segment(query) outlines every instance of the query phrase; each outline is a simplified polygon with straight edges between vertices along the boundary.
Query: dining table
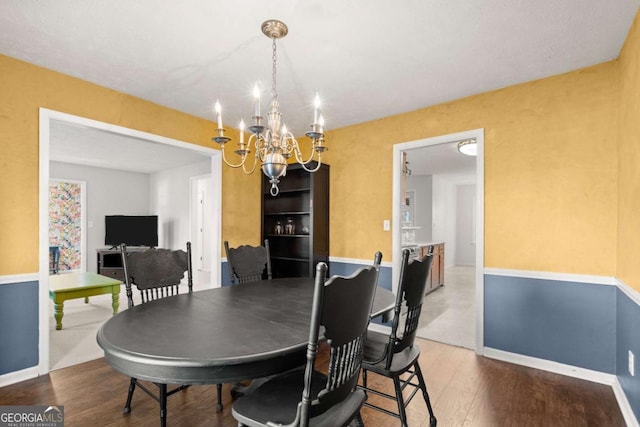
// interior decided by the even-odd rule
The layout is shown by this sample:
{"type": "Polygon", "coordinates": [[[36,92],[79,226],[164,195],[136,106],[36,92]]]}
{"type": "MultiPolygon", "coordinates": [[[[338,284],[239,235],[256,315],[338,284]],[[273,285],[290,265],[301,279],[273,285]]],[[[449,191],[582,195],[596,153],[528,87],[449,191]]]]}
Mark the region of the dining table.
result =
{"type": "MultiPolygon", "coordinates": [[[[199,384],[232,383],[274,375],[304,364],[309,333],[314,283],[314,278],[280,278],[233,286],[227,286],[181,294],[135,306],[121,312],[104,323],[97,333],[97,342],[104,351],[105,359],[114,369],[131,377],[163,384],[199,384]]],[[[372,319],[381,315],[386,321],[393,310],[395,299],[393,292],[378,286],[371,312],[372,319]]]]}

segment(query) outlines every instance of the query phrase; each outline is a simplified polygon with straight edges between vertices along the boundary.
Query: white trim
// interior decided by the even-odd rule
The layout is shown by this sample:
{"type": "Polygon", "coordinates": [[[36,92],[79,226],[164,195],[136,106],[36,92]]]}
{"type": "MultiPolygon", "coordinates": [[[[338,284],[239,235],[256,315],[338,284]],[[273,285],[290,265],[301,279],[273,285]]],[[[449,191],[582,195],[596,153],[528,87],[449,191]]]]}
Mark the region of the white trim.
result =
{"type": "Polygon", "coordinates": [[[37,366],[32,367],[8,373],[0,376],[0,387],[3,387],[38,377],[39,373],[38,372],[39,370],[37,366]]]}
{"type": "Polygon", "coordinates": [[[612,386],[613,391],[625,421],[626,425],[629,427],[640,427],[640,425],[635,415],[624,391],[617,377],[615,377],[612,386]]]}
{"type": "Polygon", "coordinates": [[[39,273],[26,273],[28,274],[8,275],[4,275],[0,276],[0,285],[19,283],[29,282],[34,281],[39,281],[39,273]]]}
{"type": "Polygon", "coordinates": [[[554,373],[607,385],[612,386],[616,377],[615,375],[564,364],[547,360],[504,351],[488,347],[484,347],[484,356],[490,358],[528,367],[554,373]]]}
{"type": "MultiPolygon", "coordinates": [[[[335,257],[329,257],[329,261],[332,262],[361,265],[367,265],[372,264],[372,260],[366,260],[349,258],[335,257]]],[[[392,262],[388,261],[382,261],[381,264],[382,267],[393,267],[392,262]]]]}
{"type": "Polygon", "coordinates": [[[615,286],[617,281],[614,277],[591,275],[586,275],[566,273],[546,272],[522,270],[515,270],[492,268],[485,268],[483,274],[490,275],[536,279],[543,280],[551,280],[567,282],[572,282],[593,284],[610,285],[615,286]]]}
{"type": "Polygon", "coordinates": [[[614,279],[619,289],[626,295],[634,302],[638,305],[640,306],[640,293],[634,289],[630,287],[625,283],[618,279],[614,279]]]}
{"type": "Polygon", "coordinates": [[[396,144],[393,145],[392,174],[393,179],[392,192],[392,281],[394,293],[396,291],[399,275],[401,256],[401,234],[400,217],[402,170],[402,152],[471,138],[475,138],[477,142],[476,171],[475,181],[476,189],[476,240],[475,295],[476,316],[475,321],[476,337],[475,348],[477,354],[482,354],[484,339],[484,276],[483,272],[484,264],[484,128],[480,128],[466,131],[396,144]]]}
{"type": "Polygon", "coordinates": [[[49,203],[50,153],[50,123],[54,116],[51,111],[40,108],[39,113],[39,290],[38,294],[39,312],[39,354],[38,375],[48,374],[50,361],[49,312],[49,248],[49,224],[48,217],[49,203]]]}
{"type": "Polygon", "coordinates": [[[210,156],[211,160],[212,191],[214,203],[214,211],[220,213],[214,219],[211,242],[211,252],[212,260],[211,277],[214,286],[221,283],[220,253],[221,229],[221,209],[215,207],[221,205],[222,179],[220,151],[215,149],[154,134],[69,114],[40,107],[39,112],[39,299],[39,360],[38,371],[41,376],[49,372],[49,299],[48,290],[49,286],[48,245],[48,183],[50,175],[49,163],[50,159],[50,129],[52,121],[58,121],[77,125],[135,138],[168,145],[201,153],[210,156]]]}
{"type": "Polygon", "coordinates": [[[630,404],[617,376],[613,374],[609,374],[536,358],[485,347],[484,350],[484,356],[490,358],[545,371],[611,386],[618,404],[626,423],[630,427],[640,427],[630,404]]]}
{"type": "Polygon", "coordinates": [[[218,209],[219,215],[214,215],[212,226],[213,230],[210,252],[212,258],[211,265],[211,278],[213,287],[222,287],[222,271],[220,259],[221,259],[221,247],[220,243],[222,234],[222,164],[220,152],[218,150],[217,154],[211,156],[212,200],[215,212],[215,206],[221,207],[218,209]]]}

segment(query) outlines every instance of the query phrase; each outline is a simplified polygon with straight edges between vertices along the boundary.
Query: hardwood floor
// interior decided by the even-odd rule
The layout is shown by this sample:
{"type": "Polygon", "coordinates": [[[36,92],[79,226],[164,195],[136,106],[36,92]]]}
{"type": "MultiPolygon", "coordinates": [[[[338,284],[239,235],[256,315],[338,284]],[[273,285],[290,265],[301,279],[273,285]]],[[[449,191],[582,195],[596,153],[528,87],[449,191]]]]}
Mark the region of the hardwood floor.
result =
{"type": "MultiPolygon", "coordinates": [[[[424,340],[418,340],[422,353],[420,363],[423,370],[439,426],[474,426],[485,427],[508,426],[626,426],[610,387],[477,356],[473,351],[424,340]]],[[[64,405],[65,427],[154,426],[159,424],[158,404],[141,391],[136,391],[132,404],[132,412],[125,416],[121,412],[126,396],[129,379],[108,366],[103,358],[52,372],[48,375],[9,386],[0,389],[0,405],[64,405]]],[[[223,387],[224,411],[215,413],[216,385],[191,387],[168,398],[168,426],[218,426],[231,427],[237,425],[231,414],[231,401],[228,384],[223,387]]],[[[418,393],[408,408],[409,427],[428,427],[428,418],[426,406],[418,393]]],[[[399,420],[365,407],[362,412],[366,427],[399,427],[399,420]]],[[[384,387],[388,393],[393,389],[390,381],[370,373],[369,384],[384,387]]],[[[369,398],[380,403],[376,395],[369,398]]]]}

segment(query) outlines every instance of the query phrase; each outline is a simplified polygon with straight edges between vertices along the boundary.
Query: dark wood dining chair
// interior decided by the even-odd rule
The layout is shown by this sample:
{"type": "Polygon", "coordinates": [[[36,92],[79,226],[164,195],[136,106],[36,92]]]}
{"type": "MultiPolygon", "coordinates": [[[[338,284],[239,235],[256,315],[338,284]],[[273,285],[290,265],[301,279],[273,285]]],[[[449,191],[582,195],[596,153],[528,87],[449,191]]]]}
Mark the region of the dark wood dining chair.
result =
{"type": "Polygon", "coordinates": [[[224,245],[230,273],[232,285],[259,281],[265,279],[272,279],[269,243],[268,239],[265,239],[264,246],[257,246],[243,245],[233,248],[229,247],[228,241],[224,241],[224,245]]]}
{"type": "Polygon", "coordinates": [[[359,412],[366,397],[364,392],[356,387],[361,368],[365,338],[377,281],[378,269],[374,266],[362,267],[349,277],[334,276],[325,282],[327,267],[325,263],[319,263],[316,270],[315,285],[308,343],[306,365],[270,379],[251,393],[238,399],[233,405],[232,414],[238,421],[239,426],[261,427],[279,425],[306,427],[310,425],[333,427],[347,426],[354,420],[358,426],[363,425],[359,412]],[[327,374],[320,373],[314,368],[321,326],[324,328],[324,336],[329,347],[329,365],[327,374]]]}
{"type": "Polygon", "coordinates": [[[405,249],[403,253],[399,283],[390,335],[370,330],[368,331],[366,345],[364,352],[362,389],[382,397],[395,400],[398,408],[398,414],[368,402],[364,405],[400,419],[402,427],[407,427],[406,407],[420,389],[429,412],[431,427],[436,426],[437,420],[434,415],[424,379],[419,364],[420,348],[415,342],[416,335],[428,278],[432,264],[433,256],[427,255],[420,259],[409,261],[409,251],[405,249]],[[370,372],[392,379],[394,384],[395,396],[369,387],[367,378],[370,372]],[[406,387],[412,388],[408,398],[404,399],[403,392],[406,387]],[[417,383],[412,381],[417,378],[417,383]]]}
{"type": "MultiPolygon", "coordinates": [[[[182,281],[186,272],[188,293],[192,293],[193,285],[191,254],[191,243],[187,242],[186,251],[151,248],[145,251],[128,253],[125,243],[120,246],[127,298],[129,308],[134,307],[133,286],[137,287],[142,304],[143,303],[179,294],[182,281]]],[[[126,414],[131,411],[131,402],[136,386],[160,403],[161,426],[166,425],[166,403],[167,397],[187,388],[187,385],[180,385],[168,391],[167,384],[154,383],[159,392],[155,393],[137,379],[132,377],[130,383],[126,402],[122,412],[126,414]]],[[[218,413],[223,409],[221,398],[222,384],[217,384],[218,397],[217,408],[218,413]]]]}

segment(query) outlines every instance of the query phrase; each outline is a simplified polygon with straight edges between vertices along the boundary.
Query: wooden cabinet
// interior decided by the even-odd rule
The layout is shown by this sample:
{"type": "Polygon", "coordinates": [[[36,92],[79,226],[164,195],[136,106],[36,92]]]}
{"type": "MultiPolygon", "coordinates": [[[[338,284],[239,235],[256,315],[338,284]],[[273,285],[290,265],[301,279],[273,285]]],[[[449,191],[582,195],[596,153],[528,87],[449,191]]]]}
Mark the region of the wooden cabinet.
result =
{"type": "Polygon", "coordinates": [[[312,173],[305,171],[299,164],[289,164],[286,175],[280,180],[278,196],[271,196],[270,191],[271,185],[266,177],[262,176],[262,239],[269,239],[273,277],[314,277],[317,262],[328,263],[329,255],[329,165],[322,164],[318,171],[312,173]]]}
{"type": "Polygon", "coordinates": [[[434,244],[421,246],[421,257],[422,257],[429,253],[433,253],[433,258],[431,270],[428,280],[427,287],[427,293],[432,291],[443,285],[444,285],[444,264],[445,258],[444,247],[444,243],[438,243],[434,244]]]}
{"type": "MultiPolygon", "coordinates": [[[[123,281],[125,280],[120,249],[111,248],[113,249],[101,249],[97,250],[97,273],[105,276],[123,281]]],[[[131,247],[127,247],[127,252],[138,252],[147,250],[149,247],[137,247],[133,246],[131,247]]]]}

